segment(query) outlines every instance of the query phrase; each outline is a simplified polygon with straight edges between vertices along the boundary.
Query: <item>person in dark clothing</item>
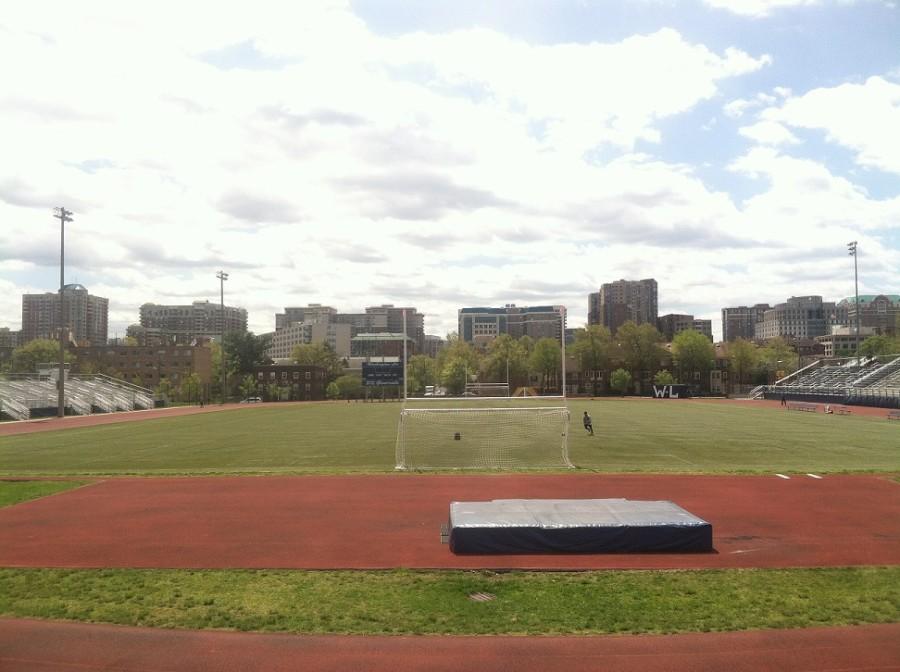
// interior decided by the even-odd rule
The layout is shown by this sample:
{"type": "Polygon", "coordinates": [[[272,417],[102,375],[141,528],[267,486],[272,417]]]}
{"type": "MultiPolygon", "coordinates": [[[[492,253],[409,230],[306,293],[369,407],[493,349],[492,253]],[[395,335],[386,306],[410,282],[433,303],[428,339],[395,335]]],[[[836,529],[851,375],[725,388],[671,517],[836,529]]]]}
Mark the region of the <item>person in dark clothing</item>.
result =
{"type": "Polygon", "coordinates": [[[781,406],[786,406],[786,395],[783,393],[782,392],[781,399],[781,406]]]}
{"type": "Polygon", "coordinates": [[[584,411],[583,419],[583,423],[584,427],[589,433],[589,435],[593,435],[592,420],[587,411],[584,411]]]}

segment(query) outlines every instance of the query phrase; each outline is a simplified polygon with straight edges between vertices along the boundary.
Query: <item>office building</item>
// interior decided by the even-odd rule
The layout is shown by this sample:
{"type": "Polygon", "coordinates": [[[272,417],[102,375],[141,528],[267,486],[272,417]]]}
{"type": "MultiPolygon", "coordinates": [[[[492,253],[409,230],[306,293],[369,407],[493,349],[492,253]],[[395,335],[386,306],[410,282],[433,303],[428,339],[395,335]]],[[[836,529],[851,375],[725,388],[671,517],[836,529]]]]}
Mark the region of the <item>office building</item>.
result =
{"type": "Polygon", "coordinates": [[[693,330],[697,331],[705,336],[711,341],[713,340],[711,320],[696,319],[693,315],[683,314],[667,314],[658,318],[657,327],[667,342],[672,342],[677,334],[683,331],[689,330],[693,330]]]}
{"type": "Polygon", "coordinates": [[[733,341],[737,339],[752,340],[756,337],[755,332],[757,323],[762,322],[766,310],[772,309],[768,303],[760,303],[753,306],[743,306],[726,308],[722,308],[722,340],[726,342],[733,341]]]}
{"type": "Polygon", "coordinates": [[[564,306],[548,306],[518,307],[514,304],[508,304],[502,308],[475,307],[463,308],[458,311],[458,333],[461,340],[483,347],[487,346],[493,339],[502,334],[508,334],[516,339],[526,335],[535,340],[543,338],[553,338],[561,342],[566,325],[566,310],[564,306]]]}
{"type": "Polygon", "coordinates": [[[351,326],[347,324],[331,323],[327,321],[320,322],[309,322],[293,323],[276,331],[271,334],[271,344],[267,354],[274,360],[290,358],[296,345],[322,343],[329,345],[334,352],[341,357],[349,357],[351,352],[351,326]]]}
{"type": "Polygon", "coordinates": [[[756,323],[754,332],[756,340],[765,340],[778,337],[797,339],[813,339],[818,336],[826,335],[837,320],[836,306],[834,302],[824,302],[821,296],[790,297],[785,303],[778,304],[764,312],[762,321],[756,323]]]}
{"type": "MultiPolygon", "coordinates": [[[[859,304],[860,326],[872,329],[874,334],[894,336],[898,334],[898,319],[900,319],[900,295],[885,295],[859,295],[859,304]]],[[[836,310],[843,312],[835,318],[844,320],[838,323],[855,328],[856,324],[856,296],[844,299],[837,303],[836,310]]]]}

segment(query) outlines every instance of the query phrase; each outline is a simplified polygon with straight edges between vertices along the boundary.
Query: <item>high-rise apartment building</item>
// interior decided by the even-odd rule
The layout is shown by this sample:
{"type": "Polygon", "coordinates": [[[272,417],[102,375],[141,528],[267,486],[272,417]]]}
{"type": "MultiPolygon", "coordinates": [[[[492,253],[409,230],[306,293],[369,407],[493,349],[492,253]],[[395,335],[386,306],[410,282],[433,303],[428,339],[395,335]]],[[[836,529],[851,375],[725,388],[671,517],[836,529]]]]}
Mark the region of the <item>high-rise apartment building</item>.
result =
{"type": "Polygon", "coordinates": [[[762,321],[766,310],[772,309],[768,303],[760,303],[751,307],[743,306],[726,308],[722,308],[722,339],[726,342],[733,341],[739,338],[752,341],[755,337],[756,324],[762,321]]]}
{"type": "Polygon", "coordinates": [[[195,301],[189,305],[164,305],[149,303],[143,304],[140,308],[140,325],[146,329],[153,330],[162,335],[173,339],[177,344],[188,344],[200,338],[219,338],[223,333],[247,331],[247,311],[243,308],[225,306],[207,301],[195,301]]]}
{"type": "MultiPolygon", "coordinates": [[[[108,299],[90,295],[87,289],[79,284],[69,284],[64,287],[64,325],[77,343],[84,345],[106,345],[108,333],[108,299]]],[[[48,292],[41,294],[23,294],[22,313],[22,327],[20,343],[25,343],[38,338],[58,338],[60,305],[59,292],[48,292]]]]}
{"type": "Polygon", "coordinates": [[[561,341],[566,325],[566,308],[562,306],[550,306],[518,307],[513,304],[508,304],[502,308],[491,308],[479,307],[463,308],[458,311],[458,334],[461,339],[480,346],[484,346],[501,334],[508,334],[516,339],[526,335],[535,340],[548,337],[561,341]]]}
{"type": "Polygon", "coordinates": [[[623,280],[602,284],[600,291],[589,295],[589,324],[599,324],[606,327],[613,333],[627,320],[638,324],[648,323],[656,326],[658,317],[658,285],[654,278],[635,281],[623,280]]]}

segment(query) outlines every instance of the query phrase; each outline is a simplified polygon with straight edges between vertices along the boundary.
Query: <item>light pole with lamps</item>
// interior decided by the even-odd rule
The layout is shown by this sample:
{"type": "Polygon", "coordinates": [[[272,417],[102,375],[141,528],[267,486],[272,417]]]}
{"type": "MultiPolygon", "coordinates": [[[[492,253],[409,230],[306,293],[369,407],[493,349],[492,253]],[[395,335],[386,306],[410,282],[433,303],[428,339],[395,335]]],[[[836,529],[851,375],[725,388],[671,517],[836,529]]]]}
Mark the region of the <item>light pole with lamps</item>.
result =
{"type": "Polygon", "coordinates": [[[59,315],[59,364],[57,385],[58,389],[58,417],[62,418],[65,414],[64,369],[66,333],[65,326],[64,295],[64,239],[65,223],[73,221],[72,212],[62,207],[56,207],[54,211],[54,217],[60,220],[61,241],[60,246],[60,278],[59,301],[60,310],[59,315]]]}
{"type": "Polygon", "coordinates": [[[849,253],[854,259],[855,300],[856,323],[855,332],[855,338],[857,365],[859,368],[860,356],[859,348],[860,346],[860,312],[858,286],[858,270],[857,241],[853,241],[847,244],[849,253]]]}
{"type": "Polygon", "coordinates": [[[220,307],[221,327],[220,356],[221,380],[222,391],[221,392],[221,404],[224,404],[226,389],[226,378],[225,355],[224,345],[225,325],[224,296],[224,281],[228,280],[229,274],[221,270],[216,273],[216,277],[220,280],[220,307]]]}

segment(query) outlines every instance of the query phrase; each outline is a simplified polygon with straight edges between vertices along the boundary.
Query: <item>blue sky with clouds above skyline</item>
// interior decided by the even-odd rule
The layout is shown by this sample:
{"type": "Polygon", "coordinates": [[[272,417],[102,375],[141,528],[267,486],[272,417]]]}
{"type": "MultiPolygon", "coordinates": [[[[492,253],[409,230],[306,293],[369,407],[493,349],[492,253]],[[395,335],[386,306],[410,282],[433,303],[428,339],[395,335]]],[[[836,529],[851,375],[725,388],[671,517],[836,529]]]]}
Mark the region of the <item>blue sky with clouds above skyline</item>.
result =
{"type": "Polygon", "coordinates": [[[442,334],[455,328],[456,309],[465,305],[564,303],[572,327],[586,321],[587,293],[615,278],[657,278],[661,312],[688,312],[717,321],[721,307],[817,293],[832,301],[852,294],[852,266],[844,244],[859,239],[861,292],[900,293],[900,9],[884,0],[726,0],[603,2],[409,2],[377,0],[301,4],[268,0],[252,5],[160,2],[142,15],[117,2],[27,3],[8,9],[0,19],[0,146],[0,326],[19,328],[22,292],[52,291],[58,282],[56,204],[76,211],[67,239],[67,277],[110,299],[110,335],[136,321],[140,303],[218,299],[215,269],[230,270],[226,302],[247,307],[253,331],[269,331],[282,307],[320,301],[348,311],[379,303],[415,305],[426,314],[426,331],[442,334]]]}

